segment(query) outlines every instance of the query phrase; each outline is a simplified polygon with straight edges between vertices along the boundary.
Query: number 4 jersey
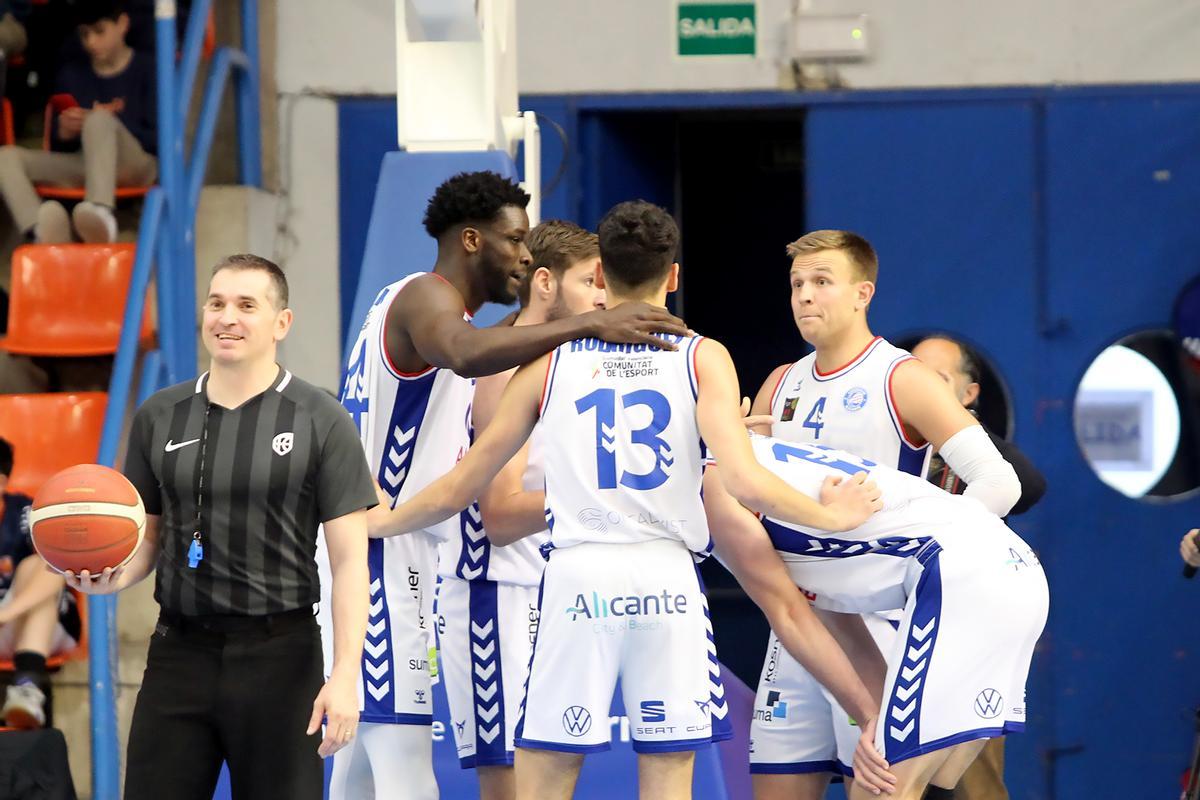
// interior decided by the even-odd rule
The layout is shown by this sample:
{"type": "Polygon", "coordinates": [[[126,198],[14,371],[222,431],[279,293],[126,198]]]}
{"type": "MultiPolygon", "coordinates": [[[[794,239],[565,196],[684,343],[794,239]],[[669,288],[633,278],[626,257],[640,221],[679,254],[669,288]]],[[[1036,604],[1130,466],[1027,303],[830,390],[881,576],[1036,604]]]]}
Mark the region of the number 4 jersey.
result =
{"type": "Polygon", "coordinates": [[[587,337],[562,344],[550,354],[540,407],[544,431],[553,432],[544,442],[547,517],[553,547],[560,548],[585,542],[632,543],[663,539],[681,541],[694,553],[708,554],[711,543],[700,496],[703,456],[695,411],[698,385],[695,372],[695,354],[704,337],[663,337],[679,347],[673,351],[644,344],[614,344],[587,337]]]}

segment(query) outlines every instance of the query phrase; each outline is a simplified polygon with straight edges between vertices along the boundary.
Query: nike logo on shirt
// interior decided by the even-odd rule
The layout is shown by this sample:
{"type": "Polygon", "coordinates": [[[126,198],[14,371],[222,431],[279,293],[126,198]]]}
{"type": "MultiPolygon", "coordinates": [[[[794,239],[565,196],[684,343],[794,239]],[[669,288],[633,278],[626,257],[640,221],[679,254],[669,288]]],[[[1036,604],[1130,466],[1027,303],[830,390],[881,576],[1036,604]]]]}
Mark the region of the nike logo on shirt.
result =
{"type": "Polygon", "coordinates": [[[165,452],[171,452],[195,443],[200,442],[199,437],[191,440],[185,441],[178,443],[173,443],[170,439],[165,445],[165,452]]]}

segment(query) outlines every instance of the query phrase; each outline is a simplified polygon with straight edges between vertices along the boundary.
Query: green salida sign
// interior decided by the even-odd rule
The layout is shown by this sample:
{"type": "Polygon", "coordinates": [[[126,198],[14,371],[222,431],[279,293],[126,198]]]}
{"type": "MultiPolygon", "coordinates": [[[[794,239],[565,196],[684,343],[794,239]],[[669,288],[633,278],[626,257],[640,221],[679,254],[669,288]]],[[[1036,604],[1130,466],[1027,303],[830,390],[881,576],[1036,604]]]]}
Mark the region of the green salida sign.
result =
{"type": "Polygon", "coordinates": [[[738,3],[679,3],[677,27],[677,54],[681,56],[716,56],[731,55],[754,56],[756,52],[756,4],[752,2],[738,3]]]}

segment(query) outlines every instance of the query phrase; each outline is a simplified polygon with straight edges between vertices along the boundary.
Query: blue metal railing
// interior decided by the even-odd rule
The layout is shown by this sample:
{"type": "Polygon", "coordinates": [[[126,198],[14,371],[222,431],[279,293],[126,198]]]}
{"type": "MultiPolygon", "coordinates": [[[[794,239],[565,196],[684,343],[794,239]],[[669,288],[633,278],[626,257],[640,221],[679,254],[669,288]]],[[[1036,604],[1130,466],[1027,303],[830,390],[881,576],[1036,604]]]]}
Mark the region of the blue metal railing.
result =
{"type": "MultiPolygon", "coordinates": [[[[185,158],[185,128],[212,0],[193,0],[178,63],[174,2],[156,2],[156,41],[160,185],[147,194],[141,218],[135,258],[118,349],[114,362],[97,463],[114,466],[122,427],[134,381],[142,317],[151,275],[156,277],[159,349],[144,355],[135,398],[137,406],[158,389],[196,374],[196,318],[194,236],[195,218],[224,88],[233,76],[236,90],[239,178],[242,184],[261,187],[257,0],[241,0],[242,49],[220,48],[214,53],[189,159],[185,158]]],[[[115,626],[116,604],[113,596],[89,597],[89,672],[92,731],[92,795],[95,800],[118,800],[120,793],[120,752],[117,732],[115,685],[118,677],[115,626]]]]}

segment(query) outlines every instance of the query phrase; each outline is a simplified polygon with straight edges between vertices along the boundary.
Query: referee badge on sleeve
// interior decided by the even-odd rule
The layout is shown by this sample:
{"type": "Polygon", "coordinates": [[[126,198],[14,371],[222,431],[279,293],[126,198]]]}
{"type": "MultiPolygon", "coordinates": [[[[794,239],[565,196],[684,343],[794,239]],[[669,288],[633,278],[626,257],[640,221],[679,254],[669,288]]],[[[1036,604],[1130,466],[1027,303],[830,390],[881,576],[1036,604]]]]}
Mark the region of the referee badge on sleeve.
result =
{"type": "Polygon", "coordinates": [[[275,436],[272,441],[272,448],[275,453],[280,456],[286,455],[292,451],[294,437],[293,432],[284,432],[275,436]]]}

